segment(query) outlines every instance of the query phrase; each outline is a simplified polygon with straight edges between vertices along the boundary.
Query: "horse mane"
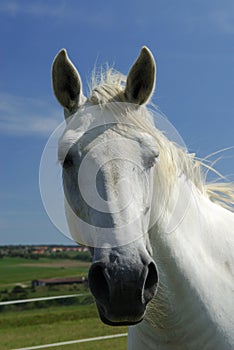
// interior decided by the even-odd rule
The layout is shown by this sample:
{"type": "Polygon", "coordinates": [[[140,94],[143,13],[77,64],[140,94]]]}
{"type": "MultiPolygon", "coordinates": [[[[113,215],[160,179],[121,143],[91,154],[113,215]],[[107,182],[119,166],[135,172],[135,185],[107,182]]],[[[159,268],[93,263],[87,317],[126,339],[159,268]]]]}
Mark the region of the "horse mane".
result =
{"type": "MultiPolygon", "coordinates": [[[[153,136],[157,144],[159,151],[164,156],[160,158],[160,164],[161,178],[172,184],[176,177],[183,173],[201,192],[213,202],[227,209],[234,213],[234,182],[229,182],[210,165],[206,159],[198,159],[195,154],[189,153],[175,145],[174,143],[168,140],[162,132],[155,127],[152,127],[152,116],[150,116],[150,111],[145,107],[141,107],[141,116],[137,118],[134,108],[127,111],[127,120],[132,123],[137,127],[153,136]],[[214,182],[206,182],[207,171],[211,171],[218,175],[218,181],[214,182]]],[[[127,102],[124,93],[124,89],[126,82],[126,77],[112,68],[107,67],[107,69],[101,69],[100,72],[94,71],[92,75],[90,87],[90,94],[89,101],[91,104],[104,106],[114,102],[127,102]]],[[[152,104],[155,109],[156,107],[152,104]]]]}

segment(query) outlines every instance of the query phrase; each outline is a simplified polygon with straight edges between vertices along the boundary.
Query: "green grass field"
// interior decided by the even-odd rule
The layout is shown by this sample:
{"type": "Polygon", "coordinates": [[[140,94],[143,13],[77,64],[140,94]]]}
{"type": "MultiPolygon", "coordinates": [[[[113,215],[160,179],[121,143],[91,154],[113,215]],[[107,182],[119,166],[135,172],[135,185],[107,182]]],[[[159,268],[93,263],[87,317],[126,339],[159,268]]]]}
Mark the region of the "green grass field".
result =
{"type": "MultiPolygon", "coordinates": [[[[17,312],[5,312],[1,313],[0,324],[0,349],[5,350],[46,344],[73,340],[99,336],[126,332],[126,327],[114,327],[106,326],[99,320],[96,309],[96,307],[93,303],[92,305],[73,306],[63,307],[52,307],[48,309],[32,310],[17,312]]],[[[93,344],[92,342],[65,346],[56,348],[79,349],[108,349],[110,345],[113,349],[126,349],[126,337],[118,339],[97,341],[93,344]]]]}
{"type": "Polygon", "coordinates": [[[37,260],[38,261],[28,259],[18,258],[8,258],[4,257],[6,258],[0,260],[0,272],[1,270],[0,288],[14,285],[18,283],[23,284],[29,285],[33,279],[38,279],[58,277],[87,276],[88,272],[88,268],[90,264],[86,262],[82,262],[74,260],[63,260],[44,258],[37,260]]]}
{"type": "MultiPolygon", "coordinates": [[[[4,307],[0,314],[0,350],[7,350],[40,345],[80,339],[128,332],[126,327],[115,327],[105,326],[99,319],[95,304],[90,297],[87,304],[81,305],[56,306],[52,303],[48,302],[46,307],[27,310],[27,307],[16,307],[13,311],[11,307],[4,307]]],[[[17,284],[30,285],[32,279],[72,276],[87,276],[89,263],[72,260],[39,259],[38,261],[19,258],[5,258],[0,260],[0,269],[1,273],[0,290],[6,289],[10,290],[17,284]]],[[[55,347],[51,349],[85,350],[100,349],[104,350],[111,349],[125,350],[127,340],[125,336],[124,338],[113,339],[55,347]]],[[[47,288],[38,288],[33,295],[29,294],[30,297],[36,297],[46,295],[63,294],[67,294],[71,293],[71,287],[63,286],[63,290],[57,287],[51,290],[47,288]]]]}

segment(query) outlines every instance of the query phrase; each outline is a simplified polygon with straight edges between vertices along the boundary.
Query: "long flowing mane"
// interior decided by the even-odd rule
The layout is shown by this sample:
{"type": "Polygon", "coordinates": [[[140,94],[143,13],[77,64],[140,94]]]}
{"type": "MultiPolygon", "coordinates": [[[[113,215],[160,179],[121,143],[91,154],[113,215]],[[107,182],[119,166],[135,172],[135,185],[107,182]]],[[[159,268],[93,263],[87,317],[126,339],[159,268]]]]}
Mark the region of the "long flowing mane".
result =
{"type": "MultiPolygon", "coordinates": [[[[150,117],[150,112],[145,108],[141,108],[141,118],[137,117],[130,109],[127,114],[127,119],[137,127],[153,136],[156,142],[160,152],[164,156],[160,158],[160,170],[164,176],[162,176],[169,185],[172,184],[176,177],[182,173],[189,179],[190,179],[199,190],[212,201],[234,213],[234,183],[226,181],[224,177],[215,170],[212,165],[208,163],[206,159],[203,160],[196,157],[195,154],[189,153],[178,147],[172,142],[168,141],[164,134],[156,128],[152,126],[152,120],[150,117]],[[212,171],[217,175],[218,181],[212,182],[207,182],[206,177],[207,171],[212,171]]],[[[94,72],[91,79],[89,102],[94,105],[99,105],[104,106],[112,102],[126,102],[124,94],[124,89],[126,82],[126,77],[112,68],[102,69],[99,73],[94,72]]]]}

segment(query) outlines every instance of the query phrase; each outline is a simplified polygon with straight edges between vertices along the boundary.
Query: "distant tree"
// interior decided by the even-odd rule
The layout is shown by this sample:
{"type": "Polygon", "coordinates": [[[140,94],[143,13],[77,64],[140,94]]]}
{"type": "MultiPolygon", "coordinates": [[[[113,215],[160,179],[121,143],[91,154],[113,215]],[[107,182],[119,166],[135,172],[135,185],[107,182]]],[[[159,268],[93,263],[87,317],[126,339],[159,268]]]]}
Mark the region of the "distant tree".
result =
{"type": "Polygon", "coordinates": [[[17,285],[12,289],[12,293],[16,294],[23,293],[24,293],[24,288],[19,285],[17,285]]]}
{"type": "Polygon", "coordinates": [[[89,251],[86,251],[82,252],[78,252],[78,253],[75,257],[75,259],[82,261],[89,262],[93,261],[92,260],[92,259],[91,255],[89,251]]]}

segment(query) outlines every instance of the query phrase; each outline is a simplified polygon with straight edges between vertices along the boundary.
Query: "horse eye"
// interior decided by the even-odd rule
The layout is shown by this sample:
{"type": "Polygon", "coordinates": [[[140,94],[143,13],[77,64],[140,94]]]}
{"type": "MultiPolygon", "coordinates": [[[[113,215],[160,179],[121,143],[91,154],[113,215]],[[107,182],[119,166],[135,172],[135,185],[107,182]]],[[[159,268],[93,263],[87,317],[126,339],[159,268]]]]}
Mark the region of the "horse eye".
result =
{"type": "Polygon", "coordinates": [[[73,166],[74,162],[73,164],[73,159],[71,155],[71,154],[68,153],[65,158],[62,165],[64,169],[67,169],[73,166]]]}
{"type": "Polygon", "coordinates": [[[157,154],[154,154],[149,157],[147,161],[147,168],[152,168],[156,163],[159,156],[158,152],[157,154]]]}

